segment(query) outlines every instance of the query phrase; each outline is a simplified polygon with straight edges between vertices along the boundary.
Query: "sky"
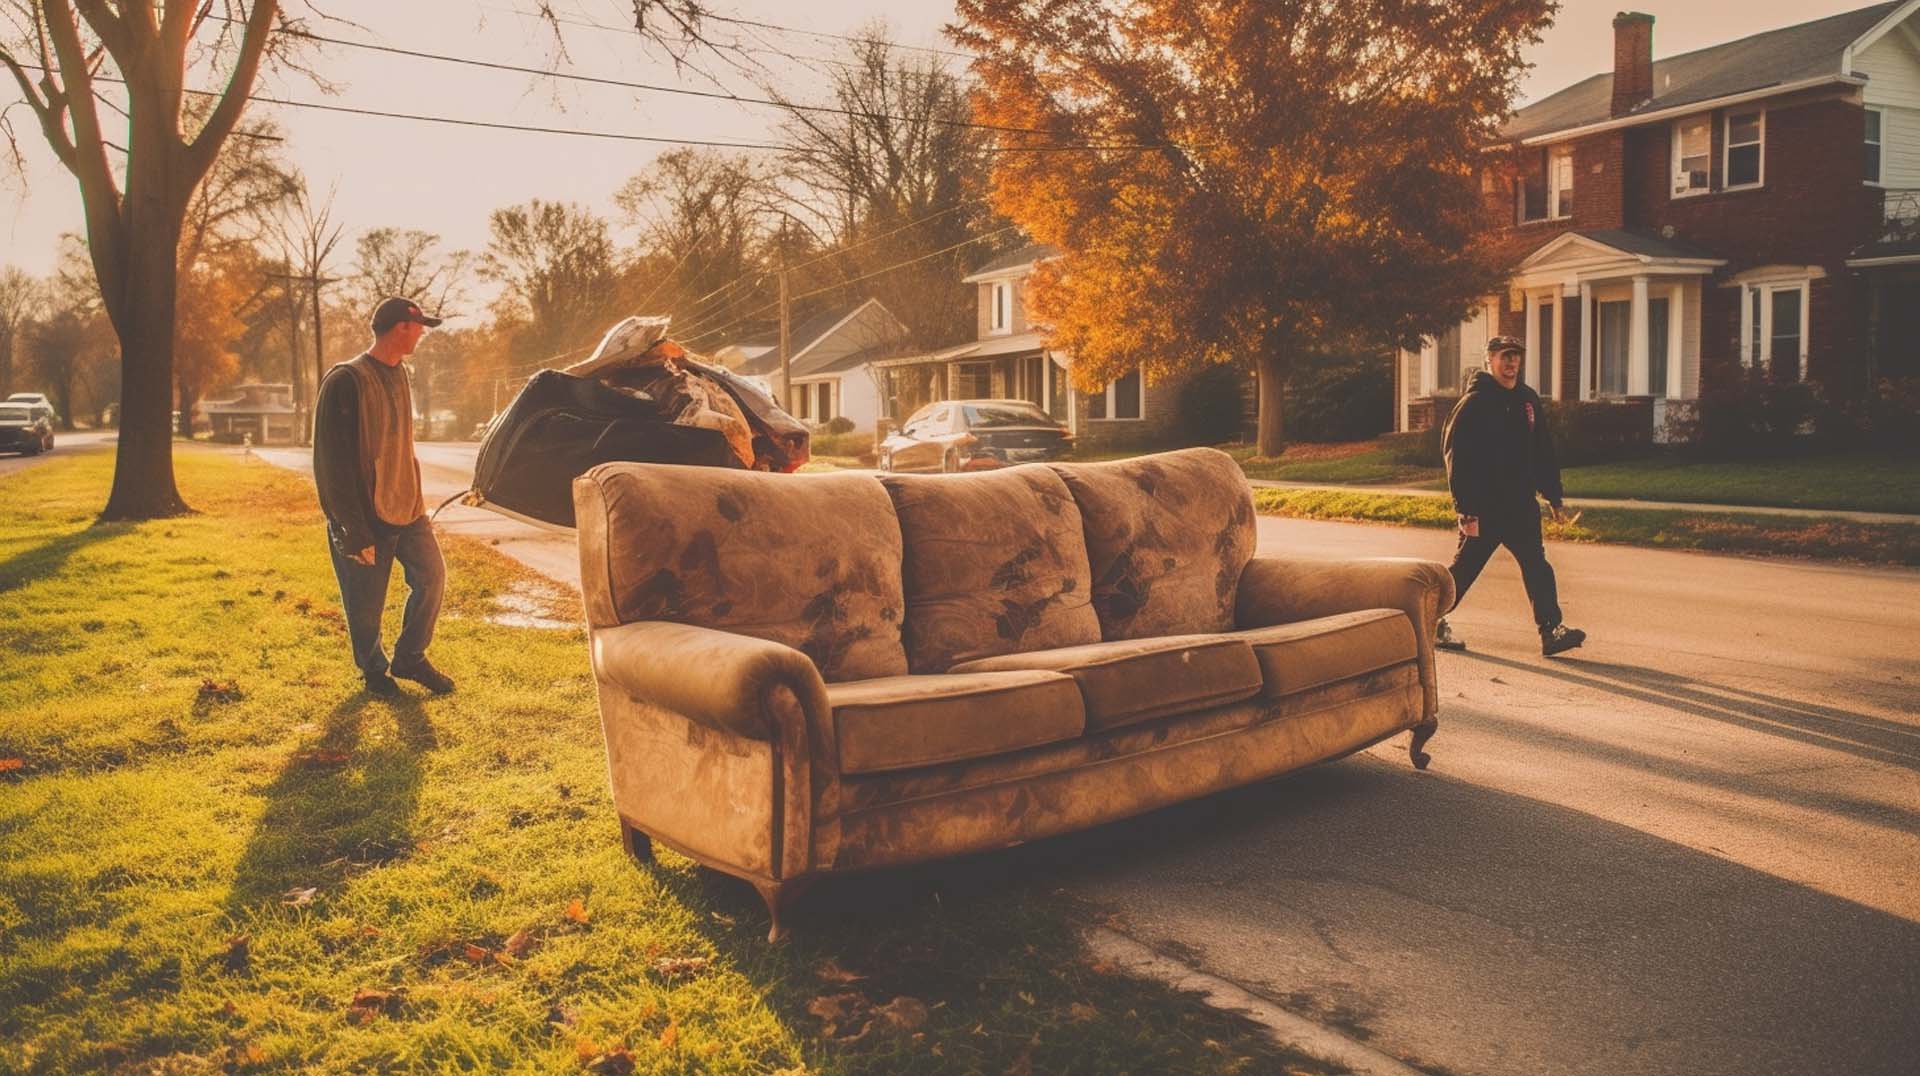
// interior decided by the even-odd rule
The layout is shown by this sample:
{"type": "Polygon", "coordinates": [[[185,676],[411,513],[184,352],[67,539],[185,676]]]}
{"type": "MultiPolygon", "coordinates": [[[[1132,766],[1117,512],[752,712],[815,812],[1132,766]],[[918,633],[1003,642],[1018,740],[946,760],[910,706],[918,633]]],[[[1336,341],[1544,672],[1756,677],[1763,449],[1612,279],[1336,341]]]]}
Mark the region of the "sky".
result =
{"type": "MultiPolygon", "coordinates": [[[[317,192],[333,191],[336,219],[346,225],[343,252],[366,229],[383,226],[419,228],[442,236],[447,249],[482,249],[491,210],[535,198],[579,202],[613,219],[613,192],[669,145],[502,131],[258,105],[274,115],[289,136],[284,151],[317,192]]],[[[790,30],[714,27],[751,50],[745,61],[765,66],[749,73],[703,57],[698,71],[676,68],[629,31],[568,26],[565,57],[556,57],[551,31],[528,15],[533,0],[327,0],[325,10],[356,25],[312,26],[330,37],[631,81],[752,94],[754,78],[768,79],[796,101],[827,102],[827,60],[841,56],[846,43],[790,30]]],[[[778,111],[723,101],[563,82],[331,45],[321,61],[337,92],[330,96],[297,72],[269,73],[256,91],[261,95],[349,107],[527,125],[713,140],[773,141],[778,111]]],[[[29,166],[23,176],[0,164],[0,260],[41,276],[53,269],[59,234],[81,229],[82,217],[76,184],[54,159],[21,105],[10,116],[29,166]]],[[[1650,0],[1636,9],[1655,14],[1654,51],[1659,58],[1867,5],[1853,0],[1650,0]]],[[[714,10],[735,17],[830,33],[850,34],[880,19],[900,44],[950,50],[939,29],[954,16],[950,0],[815,0],[803,6],[777,0],[714,0],[714,10]]],[[[1522,84],[1522,104],[1611,67],[1612,17],[1627,6],[1619,0],[1566,0],[1555,24],[1527,57],[1534,66],[1522,84]]],[[[621,0],[580,0],[560,7],[608,27],[620,27],[621,0]]],[[[0,108],[16,100],[10,80],[0,82],[0,108]]]]}

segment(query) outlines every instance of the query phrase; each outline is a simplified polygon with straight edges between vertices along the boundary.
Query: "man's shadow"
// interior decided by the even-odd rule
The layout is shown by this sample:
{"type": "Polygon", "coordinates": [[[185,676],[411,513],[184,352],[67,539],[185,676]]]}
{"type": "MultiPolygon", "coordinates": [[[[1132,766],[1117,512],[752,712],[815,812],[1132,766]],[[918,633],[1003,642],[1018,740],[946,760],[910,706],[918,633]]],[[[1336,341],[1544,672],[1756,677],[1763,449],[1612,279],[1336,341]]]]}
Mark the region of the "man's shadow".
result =
{"type": "Polygon", "coordinates": [[[0,563],[0,594],[7,593],[56,574],[73,555],[93,544],[129,533],[134,524],[117,523],[98,523],[57,537],[17,553],[0,563]]]}
{"type": "Polygon", "coordinates": [[[265,792],[266,806],[236,867],[227,903],[230,914],[241,915],[262,900],[280,900],[289,890],[333,886],[357,870],[392,861],[414,847],[413,826],[424,772],[423,756],[437,746],[437,738],[419,699],[409,696],[383,701],[362,693],[340,702],[325,720],[319,742],[290,756],[265,792]],[[398,735],[371,743],[363,741],[364,725],[391,715],[398,735]]]}

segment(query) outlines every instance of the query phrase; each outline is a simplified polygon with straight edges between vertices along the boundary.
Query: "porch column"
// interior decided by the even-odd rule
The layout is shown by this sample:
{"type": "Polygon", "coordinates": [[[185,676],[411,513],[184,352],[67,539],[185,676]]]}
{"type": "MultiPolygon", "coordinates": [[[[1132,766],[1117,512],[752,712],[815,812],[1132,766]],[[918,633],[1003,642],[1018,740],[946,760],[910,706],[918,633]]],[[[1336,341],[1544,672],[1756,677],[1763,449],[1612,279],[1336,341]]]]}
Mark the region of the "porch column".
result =
{"type": "Polygon", "coordinates": [[[1580,285],[1580,320],[1581,332],[1580,355],[1580,381],[1575,399],[1589,401],[1592,397],[1593,345],[1595,334],[1593,318],[1592,287],[1590,283],[1582,281],[1580,285]]]}
{"type": "Polygon", "coordinates": [[[1649,301],[1649,280],[1644,274],[1632,278],[1628,359],[1629,363],[1627,391],[1630,396],[1645,396],[1650,394],[1649,301]]]}
{"type": "Polygon", "coordinates": [[[1420,382],[1416,390],[1422,396],[1432,396],[1437,385],[1438,362],[1437,357],[1437,338],[1423,338],[1420,353],[1420,382]]]}
{"type": "Polygon", "coordinates": [[[1525,331],[1524,340],[1529,350],[1524,367],[1524,382],[1537,392],[1540,386],[1538,366],[1542,360],[1539,352],[1545,350],[1539,346],[1539,303],[1536,296],[1531,290],[1525,293],[1525,331]]]}
{"type": "Polygon", "coordinates": [[[1684,364],[1683,348],[1685,336],[1685,282],[1677,282],[1671,288],[1669,296],[1669,314],[1666,383],[1666,395],[1669,400],[1682,398],[1684,390],[1683,370],[1684,364]]]}

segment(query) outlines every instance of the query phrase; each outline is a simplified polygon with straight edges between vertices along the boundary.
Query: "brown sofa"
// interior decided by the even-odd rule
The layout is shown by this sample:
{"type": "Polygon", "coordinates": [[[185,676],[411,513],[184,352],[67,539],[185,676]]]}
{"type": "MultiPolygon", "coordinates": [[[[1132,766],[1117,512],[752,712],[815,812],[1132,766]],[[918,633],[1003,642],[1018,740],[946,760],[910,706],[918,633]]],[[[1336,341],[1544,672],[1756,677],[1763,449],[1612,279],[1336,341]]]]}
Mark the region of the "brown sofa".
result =
{"type": "Polygon", "coordinates": [[[574,482],[582,583],[616,807],[631,851],[644,859],[655,838],[701,862],[754,883],[769,906],[777,938],[782,908],[811,878],[1013,845],[1118,819],[1344,755],[1408,729],[1415,766],[1437,723],[1432,628],[1453,594],[1443,566],[1415,560],[1318,561],[1256,555],[1250,487],[1230,456],[1204,448],[1107,463],[1025,467],[953,476],[781,475],[652,464],[602,464],[574,482]]]}

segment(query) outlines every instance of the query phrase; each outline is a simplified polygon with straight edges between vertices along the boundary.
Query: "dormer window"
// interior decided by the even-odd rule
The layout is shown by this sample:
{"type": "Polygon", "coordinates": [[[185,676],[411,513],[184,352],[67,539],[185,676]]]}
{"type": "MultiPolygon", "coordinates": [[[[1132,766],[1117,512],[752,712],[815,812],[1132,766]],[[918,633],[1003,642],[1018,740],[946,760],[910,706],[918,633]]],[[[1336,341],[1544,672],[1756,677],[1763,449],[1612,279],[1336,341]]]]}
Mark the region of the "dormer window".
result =
{"type": "Polygon", "coordinates": [[[1674,197],[1682,197],[1708,192],[1710,188],[1711,132],[1709,116],[1679,120],[1674,126],[1673,143],[1674,172],[1672,193],[1674,197]]]}
{"type": "Polygon", "coordinates": [[[1725,189],[1731,190],[1761,186],[1764,179],[1764,164],[1763,160],[1765,113],[1761,111],[1727,114],[1725,134],[1725,189]]]}
{"type": "Polygon", "coordinates": [[[1866,182],[1877,185],[1883,183],[1882,156],[1883,112],[1875,108],[1866,108],[1864,112],[1864,178],[1866,182]]]}
{"type": "Polygon", "coordinates": [[[1574,182],[1573,152],[1570,145],[1540,149],[1538,156],[1525,161],[1529,170],[1516,182],[1516,218],[1522,223],[1553,219],[1566,219],[1572,216],[1574,182]]]}
{"type": "Polygon", "coordinates": [[[1011,282],[1002,281],[991,284],[991,307],[990,330],[996,333],[1011,332],[1011,282]]]}

